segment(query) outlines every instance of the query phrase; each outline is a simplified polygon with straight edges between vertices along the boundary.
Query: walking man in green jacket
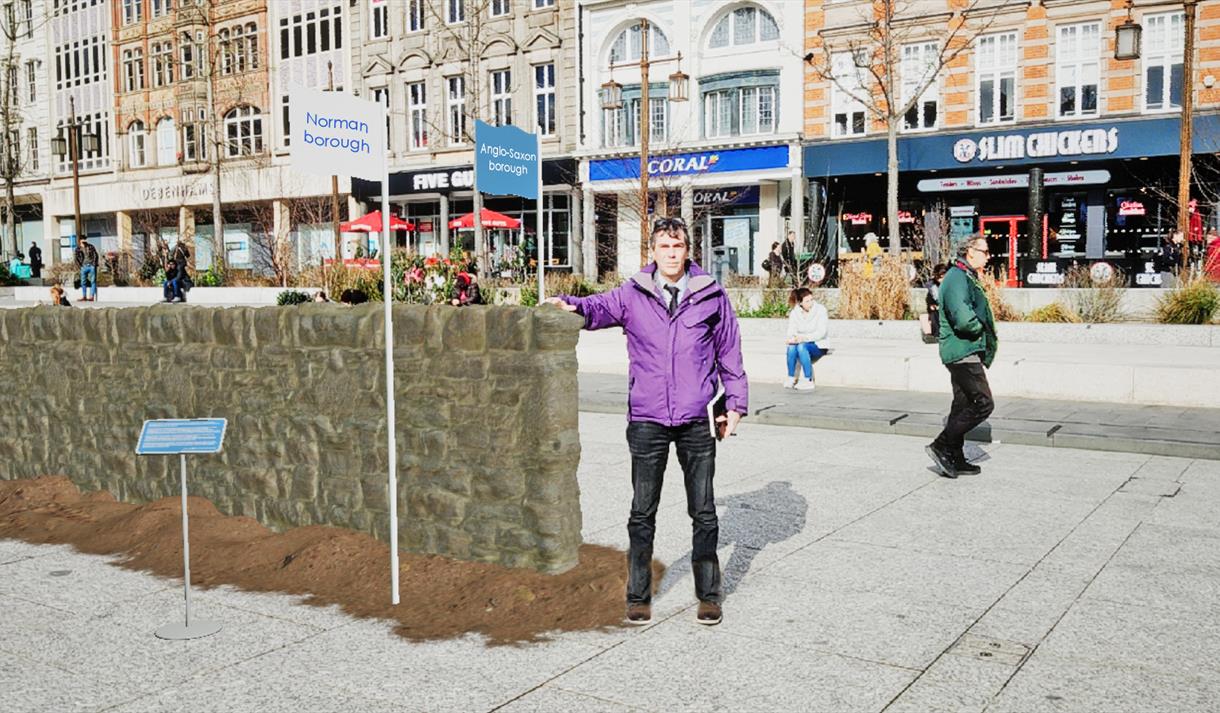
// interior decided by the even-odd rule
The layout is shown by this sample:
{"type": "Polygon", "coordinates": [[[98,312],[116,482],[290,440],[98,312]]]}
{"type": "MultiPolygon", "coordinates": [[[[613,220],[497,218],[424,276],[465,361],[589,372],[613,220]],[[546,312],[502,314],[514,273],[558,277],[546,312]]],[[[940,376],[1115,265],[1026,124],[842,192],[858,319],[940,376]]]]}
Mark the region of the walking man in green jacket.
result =
{"type": "Polygon", "coordinates": [[[940,287],[940,315],[939,350],[942,361],[950,373],[954,398],[945,428],[926,449],[943,476],[950,478],[980,473],[981,469],[966,460],[963,450],[965,435],[988,418],[995,407],[985,371],[993,363],[998,343],[992,310],[978,279],[978,271],[985,267],[990,256],[986,238],[976,235],[961,245],[953,267],[949,270],[940,287]]]}

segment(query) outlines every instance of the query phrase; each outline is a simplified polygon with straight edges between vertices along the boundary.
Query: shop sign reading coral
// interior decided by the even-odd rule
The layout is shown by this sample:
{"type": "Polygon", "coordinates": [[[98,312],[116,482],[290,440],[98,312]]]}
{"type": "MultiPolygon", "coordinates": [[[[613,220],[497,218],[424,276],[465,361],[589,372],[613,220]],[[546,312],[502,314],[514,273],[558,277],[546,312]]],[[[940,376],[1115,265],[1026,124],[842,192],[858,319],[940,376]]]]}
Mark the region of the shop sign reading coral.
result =
{"type": "Polygon", "coordinates": [[[964,138],[957,141],[952,148],[956,160],[961,163],[1027,159],[1048,158],[1059,156],[1102,155],[1118,151],[1118,128],[1112,127],[1108,129],[1099,128],[1094,129],[1052,131],[1027,134],[986,136],[978,139],[964,138]]]}

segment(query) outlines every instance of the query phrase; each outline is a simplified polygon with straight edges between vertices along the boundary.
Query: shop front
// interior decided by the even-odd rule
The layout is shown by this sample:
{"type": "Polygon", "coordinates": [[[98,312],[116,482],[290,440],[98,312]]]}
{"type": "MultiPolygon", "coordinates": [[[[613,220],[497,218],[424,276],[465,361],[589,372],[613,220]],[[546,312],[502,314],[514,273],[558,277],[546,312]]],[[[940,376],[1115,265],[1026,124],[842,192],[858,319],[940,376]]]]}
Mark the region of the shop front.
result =
{"type": "MultiPolygon", "coordinates": [[[[473,212],[474,168],[470,165],[392,172],[389,177],[391,210],[393,214],[415,224],[415,230],[397,233],[396,245],[425,256],[444,253],[455,247],[475,252],[473,230],[450,226],[451,222],[473,212]]],[[[577,183],[577,163],[573,158],[543,160],[542,234],[545,240],[548,269],[564,271],[572,268],[572,251],[579,245],[580,192],[573,186],[577,183]]],[[[487,233],[495,265],[506,274],[535,255],[538,230],[538,201],[516,197],[483,195],[483,207],[522,223],[517,229],[488,228],[487,233]]],[[[353,178],[352,196],[372,210],[379,207],[380,183],[353,178]]]]}
{"type": "MultiPolygon", "coordinates": [[[[899,140],[900,233],[904,249],[923,250],[932,258],[947,259],[932,248],[950,245],[968,235],[986,235],[992,254],[991,273],[1010,285],[1045,286],[1061,284],[1072,265],[1102,262],[1121,271],[1131,284],[1150,287],[1153,280],[1139,277],[1167,234],[1175,230],[1179,123],[1177,117],[1163,117],[905,137],[899,140]]],[[[889,232],[885,223],[885,140],[810,144],[805,149],[805,175],[825,189],[827,205],[824,230],[841,253],[861,250],[868,232],[885,239],[889,232]]],[[[1220,117],[1211,113],[1194,118],[1196,161],[1213,159],[1220,117]]],[[[1217,207],[1200,203],[1195,207],[1197,232],[1216,220],[1217,207]]]]}
{"type": "MultiPolygon", "coordinates": [[[[799,174],[794,176],[794,167],[800,162],[796,146],[782,145],[731,148],[685,153],[666,153],[653,156],[649,162],[649,198],[647,208],[650,219],[660,215],[683,218],[690,228],[695,260],[706,267],[722,282],[733,275],[764,275],[761,265],[773,242],[782,240],[787,222],[781,210],[792,202],[794,184],[799,184],[799,174]]],[[[620,275],[632,275],[642,264],[639,210],[640,203],[639,157],[620,157],[589,160],[587,170],[597,206],[594,225],[585,227],[598,235],[598,256],[614,255],[613,261],[600,260],[599,272],[615,271],[620,275]]],[[[804,195],[798,186],[797,201],[804,195]]]]}

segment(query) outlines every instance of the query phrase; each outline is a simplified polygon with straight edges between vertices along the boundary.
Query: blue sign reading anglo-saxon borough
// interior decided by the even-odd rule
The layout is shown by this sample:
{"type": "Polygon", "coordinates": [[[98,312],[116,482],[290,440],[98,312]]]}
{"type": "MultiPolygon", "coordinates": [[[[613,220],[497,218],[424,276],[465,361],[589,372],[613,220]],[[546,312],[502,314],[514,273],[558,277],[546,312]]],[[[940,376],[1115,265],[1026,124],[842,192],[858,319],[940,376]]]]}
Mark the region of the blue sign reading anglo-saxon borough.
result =
{"type": "Polygon", "coordinates": [[[497,127],[476,119],[475,126],[475,166],[477,187],[480,192],[498,195],[514,195],[532,199],[538,199],[541,164],[539,158],[538,136],[510,125],[497,127]]]}
{"type": "Polygon", "coordinates": [[[227,424],[226,419],[162,419],[145,421],[136,448],[137,455],[163,455],[189,453],[215,453],[220,452],[227,424]]]}
{"type": "MultiPolygon", "coordinates": [[[[788,146],[774,146],[652,156],[647,164],[649,177],[662,177],[779,168],[788,167],[788,146]]],[[[625,157],[590,161],[589,176],[591,181],[630,180],[640,178],[640,162],[638,158],[625,157]]]]}

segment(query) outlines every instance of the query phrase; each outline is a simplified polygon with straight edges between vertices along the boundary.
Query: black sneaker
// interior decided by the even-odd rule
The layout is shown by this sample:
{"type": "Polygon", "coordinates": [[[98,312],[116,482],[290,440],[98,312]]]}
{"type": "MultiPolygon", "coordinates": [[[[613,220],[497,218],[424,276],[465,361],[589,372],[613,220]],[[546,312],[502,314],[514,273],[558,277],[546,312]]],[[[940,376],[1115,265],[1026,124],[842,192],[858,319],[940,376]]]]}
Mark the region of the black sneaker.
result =
{"type": "Polygon", "coordinates": [[[976,475],[981,473],[981,467],[973,464],[968,461],[963,454],[958,454],[954,460],[955,471],[960,475],[976,475]]]}
{"type": "Polygon", "coordinates": [[[926,446],[925,451],[933,461],[940,471],[943,476],[953,479],[958,477],[953,454],[934,443],[926,446]]]}
{"type": "Polygon", "coordinates": [[[710,626],[719,624],[722,619],[722,609],[721,605],[715,602],[705,601],[700,601],[697,611],[696,619],[697,623],[710,626]]]}
{"type": "Polygon", "coordinates": [[[626,624],[637,626],[643,626],[651,623],[651,605],[646,603],[633,603],[628,604],[624,620],[626,624]]]}

